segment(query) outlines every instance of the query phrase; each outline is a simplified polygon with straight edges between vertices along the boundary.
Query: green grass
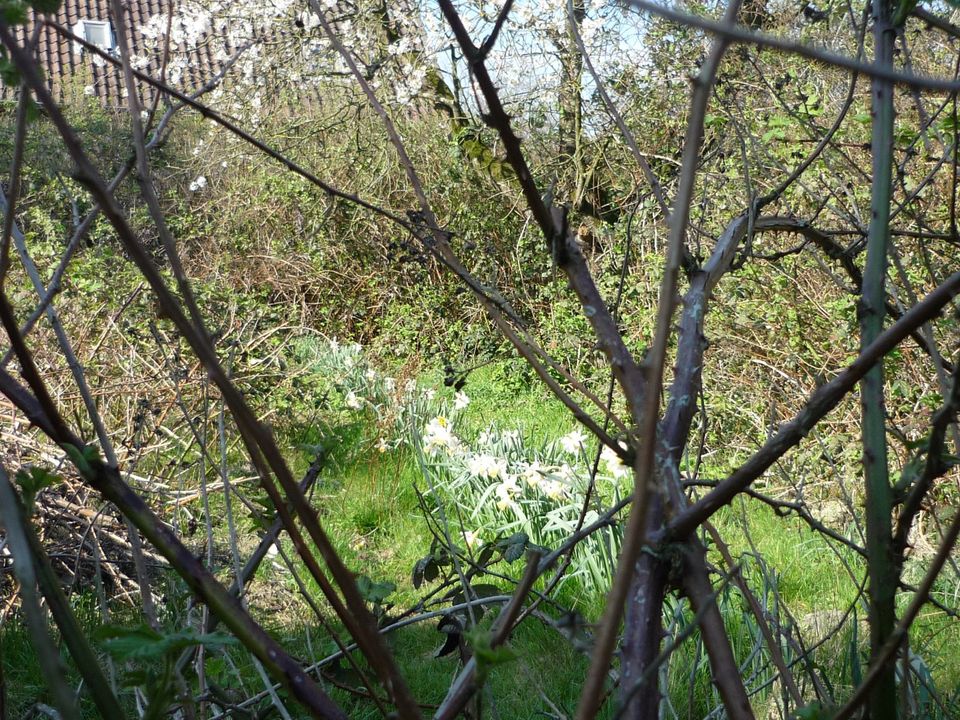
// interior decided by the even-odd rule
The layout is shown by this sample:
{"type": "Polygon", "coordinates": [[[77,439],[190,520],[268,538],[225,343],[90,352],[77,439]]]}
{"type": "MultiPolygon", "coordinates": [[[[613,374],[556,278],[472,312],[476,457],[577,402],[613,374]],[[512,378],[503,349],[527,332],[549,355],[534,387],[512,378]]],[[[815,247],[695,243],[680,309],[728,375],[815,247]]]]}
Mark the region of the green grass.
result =
{"type": "MultiPolygon", "coordinates": [[[[304,471],[312,456],[303,446],[325,441],[331,453],[315,490],[314,501],[324,527],[349,567],[375,580],[395,583],[398,589],[389,599],[399,609],[413,605],[424,592],[413,588],[410,573],[415,562],[429,551],[431,541],[414,488],[424,486],[413,454],[402,448],[384,453],[376,451],[377,429],[370,424],[348,423],[323,432],[317,427],[294,429],[281,437],[296,473],[304,471]]],[[[817,612],[840,610],[856,602],[856,582],[865,569],[861,558],[844,547],[836,551],[798,520],[781,518],[759,503],[745,500],[718,513],[713,521],[762,599],[764,582],[798,620],[817,612]],[[764,578],[751,552],[763,557],[764,578]]],[[[587,666],[587,658],[551,628],[529,619],[510,642],[517,659],[492,669],[482,698],[486,717],[535,718],[557,711],[572,714],[587,666]]],[[[505,381],[510,362],[472,372],[467,388],[472,401],[458,422],[466,435],[495,424],[502,429],[517,429],[534,442],[565,435],[575,424],[565,409],[537,386],[505,381]]],[[[253,611],[296,657],[322,658],[334,648],[300,601],[293,600],[297,590],[290,577],[265,563],[259,572],[251,598],[253,611]]],[[[417,699],[428,705],[440,703],[458,669],[456,654],[438,659],[433,655],[445,638],[434,619],[391,633],[388,641],[417,699]]],[[[719,703],[696,631],[670,661],[671,702],[680,717],[702,717],[719,703]]],[[[960,638],[956,622],[930,610],[921,615],[912,633],[912,649],[924,658],[938,687],[948,694],[960,684],[960,659],[954,651],[960,638]]],[[[0,631],[5,677],[14,717],[47,695],[28,635],[18,622],[7,622],[0,631]]],[[[227,689],[253,695],[262,686],[245,652],[231,647],[229,663],[213,651],[207,665],[208,676],[227,689]]],[[[737,657],[745,662],[758,644],[757,628],[737,592],[727,589],[719,599],[737,657]]],[[[840,697],[850,685],[850,631],[815,655],[840,697]]],[[[557,599],[594,619],[603,607],[598,594],[585,592],[575,582],[566,584],[557,599]]],[[[370,701],[332,687],[331,692],[351,718],[376,718],[379,713],[370,701]]],[[[166,619],[174,628],[182,623],[188,594],[177,580],[169,585],[166,619]]],[[[100,621],[90,596],[75,598],[84,626],[92,630],[100,621]]],[[[211,494],[213,516],[223,517],[223,496],[211,494]]],[[[224,527],[217,527],[216,543],[221,550],[228,546],[224,527]]],[[[318,587],[301,571],[311,596],[321,598],[318,587]]],[[[769,690],[754,697],[756,711],[764,709],[769,690]]],[[[689,610],[680,608],[675,618],[681,625],[691,621],[689,610]]],[[[496,569],[518,576],[519,564],[496,569]]],[[[129,609],[117,617],[136,623],[129,609]]],[[[96,716],[85,700],[84,717],[96,716]]],[[[722,564],[713,550],[710,559],[722,564]]],[[[763,682],[762,670],[753,683],[763,682]]],[[[948,581],[940,591],[950,592],[948,581]]]]}
{"type": "MultiPolygon", "coordinates": [[[[323,471],[317,506],[324,527],[350,567],[360,569],[373,580],[388,580],[398,585],[397,593],[392,599],[398,606],[413,605],[420,595],[412,586],[411,575],[414,564],[430,550],[431,537],[423,520],[415,488],[426,491],[420,468],[411,453],[403,448],[383,453],[376,450],[377,432],[373,428],[353,427],[338,435],[339,442],[332,451],[328,470],[323,471]]],[[[478,433],[493,423],[503,429],[518,429],[527,438],[555,438],[569,431],[575,423],[558,401],[545,395],[540,386],[508,387],[501,381],[511,362],[482,367],[471,374],[466,390],[472,400],[460,417],[460,431],[467,434],[478,433]]],[[[308,432],[295,434],[289,444],[296,447],[315,442],[320,438],[308,432]]],[[[310,460],[309,454],[301,451],[294,463],[295,470],[304,471],[310,460]]],[[[422,383],[443,388],[441,378],[428,375],[422,383]]]]}
{"type": "MultiPolygon", "coordinates": [[[[544,695],[569,717],[573,713],[588,663],[587,657],[571,649],[570,644],[553,630],[535,621],[523,624],[510,643],[516,658],[491,669],[482,697],[486,717],[514,718],[522,720],[546,717],[543,713],[551,713],[551,706],[543,699],[544,695]]],[[[450,685],[460,668],[456,653],[437,659],[434,654],[443,641],[434,621],[406,629],[390,636],[389,644],[415,697],[427,706],[441,703],[450,685]]],[[[344,692],[335,692],[334,696],[343,706],[350,717],[359,720],[373,720],[380,716],[368,701],[359,701],[344,692]]]]}
{"type": "Polygon", "coordinates": [[[745,500],[737,507],[724,509],[715,516],[714,524],[729,546],[734,559],[753,551],[748,540],[748,534],[757,552],[764,560],[767,566],[776,572],[778,590],[783,601],[797,614],[848,607],[855,599],[857,594],[855,584],[848,572],[848,567],[859,579],[865,567],[860,557],[853,551],[835,543],[831,546],[800,519],[777,517],[769,507],[755,500],[745,500]]]}
{"type": "MultiPolygon", "coordinates": [[[[19,621],[19,615],[13,614],[0,627],[0,655],[7,702],[5,718],[24,718],[36,703],[52,705],[52,697],[46,684],[30,633],[24,623],[19,621]]],[[[101,624],[97,600],[91,591],[71,596],[71,607],[88,638],[101,624]]],[[[62,646],[61,655],[68,683],[74,688],[82,688],[82,680],[66,648],[62,646]]],[[[135,624],[139,621],[135,609],[127,605],[119,605],[115,610],[113,621],[119,624],[135,624]]],[[[95,706],[88,693],[82,692],[78,694],[81,717],[98,718],[95,706]]],[[[103,667],[108,680],[118,678],[123,669],[108,663],[104,657],[103,667]]],[[[134,714],[133,697],[120,698],[123,705],[134,714]]],[[[52,627],[52,635],[56,638],[56,629],[52,627]]]]}

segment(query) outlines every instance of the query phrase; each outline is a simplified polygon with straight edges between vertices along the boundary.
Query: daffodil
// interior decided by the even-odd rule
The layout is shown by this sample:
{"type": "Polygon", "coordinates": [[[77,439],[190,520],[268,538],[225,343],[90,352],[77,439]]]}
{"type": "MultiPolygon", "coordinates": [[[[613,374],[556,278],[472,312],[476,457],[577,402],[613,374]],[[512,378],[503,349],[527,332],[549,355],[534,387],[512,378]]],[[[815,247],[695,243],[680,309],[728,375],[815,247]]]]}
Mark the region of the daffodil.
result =
{"type": "Polygon", "coordinates": [[[579,427],[577,427],[567,435],[563,436],[559,441],[562,449],[568,454],[574,455],[579,454],[587,438],[579,427]]]}
{"type": "Polygon", "coordinates": [[[505,477],[507,473],[506,461],[488,454],[475,454],[468,457],[467,468],[470,474],[480,478],[489,479],[495,479],[505,477]]]}
{"type": "Polygon", "coordinates": [[[426,426],[423,435],[424,447],[427,452],[434,453],[439,449],[443,449],[449,452],[454,449],[459,445],[459,439],[453,434],[448,421],[443,415],[434,417],[426,426]]]}
{"type": "Polygon", "coordinates": [[[528,463],[523,469],[522,474],[523,479],[530,488],[538,488],[541,484],[543,480],[544,471],[539,461],[533,461],[532,463],[528,463]]]}
{"type": "Polygon", "coordinates": [[[622,459],[613,449],[605,445],[601,453],[601,459],[604,463],[607,471],[614,479],[618,480],[626,477],[630,475],[631,469],[623,463],[622,459]]]}
{"type": "Polygon", "coordinates": [[[561,500],[568,494],[568,489],[565,484],[557,480],[552,480],[545,483],[543,489],[545,495],[552,500],[557,501],[561,500]]]}

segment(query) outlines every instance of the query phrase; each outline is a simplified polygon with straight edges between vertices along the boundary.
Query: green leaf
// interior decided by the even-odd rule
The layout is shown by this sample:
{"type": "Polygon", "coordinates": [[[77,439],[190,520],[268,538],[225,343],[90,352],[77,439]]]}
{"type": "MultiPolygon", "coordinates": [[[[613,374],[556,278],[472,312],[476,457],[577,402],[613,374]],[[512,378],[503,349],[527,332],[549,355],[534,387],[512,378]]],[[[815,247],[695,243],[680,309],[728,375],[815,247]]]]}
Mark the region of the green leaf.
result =
{"type": "Polygon", "coordinates": [[[61,0],[29,0],[29,3],[32,8],[39,13],[51,14],[57,12],[61,5],[61,0]]]}
{"type": "Polygon", "coordinates": [[[138,659],[155,659],[179,652],[187,648],[201,645],[209,649],[217,648],[237,642],[233,637],[219,633],[201,635],[191,629],[168,633],[161,633],[145,625],[130,628],[106,625],[95,631],[94,636],[107,651],[116,658],[121,660],[138,659]]]}
{"type": "Polygon", "coordinates": [[[60,478],[56,475],[41,467],[31,467],[27,469],[21,469],[17,471],[15,479],[21,490],[28,515],[32,514],[36,495],[44,489],[60,482],[60,478]]]}
{"type": "Polygon", "coordinates": [[[899,3],[893,17],[892,21],[893,27],[898,27],[903,25],[907,18],[917,6],[917,0],[899,0],[899,3]]]}
{"type": "Polygon", "coordinates": [[[704,118],[704,127],[722,126],[726,124],[727,120],[725,117],[721,116],[711,113],[707,113],[704,118]]]}
{"type": "Polygon", "coordinates": [[[848,649],[851,672],[851,680],[854,686],[858,686],[862,682],[863,676],[860,659],[859,642],[859,625],[856,615],[854,615],[852,626],[852,631],[848,649]]]}
{"type": "Polygon", "coordinates": [[[301,450],[307,454],[312,456],[316,456],[325,452],[326,450],[325,445],[321,444],[302,443],[295,446],[297,449],[301,450]]]}
{"type": "Polygon", "coordinates": [[[368,577],[364,575],[357,578],[357,588],[364,600],[373,604],[380,605],[390,595],[396,591],[396,585],[391,582],[374,582],[368,577]]]}
{"type": "Polygon", "coordinates": [[[418,560],[414,567],[412,577],[412,583],[415,589],[419,589],[424,581],[432,581],[438,577],[440,569],[438,564],[432,554],[418,560]]]}
{"type": "Polygon", "coordinates": [[[918,138],[919,134],[917,130],[913,128],[904,125],[900,125],[896,129],[894,134],[896,142],[902,145],[908,145],[914,142],[918,138]]]}
{"type": "Polygon", "coordinates": [[[511,661],[517,658],[517,654],[512,649],[505,645],[494,647],[492,645],[493,636],[490,630],[475,628],[464,633],[465,637],[473,650],[477,662],[478,672],[482,675],[491,668],[511,661]]]}
{"type": "Polygon", "coordinates": [[[363,677],[351,666],[346,665],[339,660],[329,668],[329,672],[341,683],[353,687],[364,687],[363,677]]]}
{"type": "Polygon", "coordinates": [[[794,720],[820,720],[826,717],[826,715],[822,710],[820,704],[815,702],[804,706],[796,710],[793,716],[794,720]]]}
{"type": "Polygon", "coordinates": [[[85,445],[82,449],[70,444],[63,444],[63,448],[82,477],[88,478],[95,475],[91,464],[100,460],[98,449],[90,445],[85,445]]]}
{"type": "Polygon", "coordinates": [[[504,591],[499,587],[493,584],[487,583],[477,583],[470,586],[473,594],[478,598],[484,598],[497,596],[503,594],[504,591]]]}
{"type": "Polygon", "coordinates": [[[0,0],[0,14],[5,22],[11,25],[17,25],[26,23],[28,16],[28,5],[20,0],[0,0]]]}
{"type": "Polygon", "coordinates": [[[20,75],[19,71],[10,59],[5,48],[0,47],[0,80],[5,85],[9,87],[17,87],[20,83],[20,75]]]}
{"type": "Polygon", "coordinates": [[[485,568],[489,564],[494,554],[494,547],[491,545],[485,545],[482,549],[476,563],[478,567],[485,568]]]}
{"type": "Polygon", "coordinates": [[[498,542],[497,545],[502,551],[504,560],[511,563],[523,556],[528,542],[528,537],[526,533],[520,532],[498,542]]]}
{"type": "Polygon", "coordinates": [[[960,124],[960,120],[949,115],[939,121],[938,124],[941,129],[947,132],[956,132],[958,124],[960,124]]]}
{"type": "Polygon", "coordinates": [[[251,498],[252,502],[256,505],[259,505],[264,511],[263,515],[270,518],[274,516],[276,512],[276,508],[272,500],[267,495],[258,495],[251,498]]]}
{"type": "Polygon", "coordinates": [[[40,106],[32,97],[29,97],[26,102],[26,120],[28,124],[36,122],[41,117],[40,106]]]}

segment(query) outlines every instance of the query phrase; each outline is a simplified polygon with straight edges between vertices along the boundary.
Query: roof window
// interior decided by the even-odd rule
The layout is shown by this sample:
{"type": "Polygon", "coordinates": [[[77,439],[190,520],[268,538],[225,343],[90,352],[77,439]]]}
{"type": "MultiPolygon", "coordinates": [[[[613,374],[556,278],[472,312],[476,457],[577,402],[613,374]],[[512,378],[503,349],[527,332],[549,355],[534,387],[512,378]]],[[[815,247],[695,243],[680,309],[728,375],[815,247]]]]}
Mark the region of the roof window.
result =
{"type": "Polygon", "coordinates": [[[82,20],[82,24],[83,36],[86,41],[104,50],[109,51],[113,50],[115,46],[113,32],[109,21],[82,20]]]}
{"type": "MultiPolygon", "coordinates": [[[[101,20],[81,19],[71,27],[73,34],[101,50],[112,54],[116,52],[116,41],[112,26],[109,20],[101,20]]],[[[83,55],[84,47],[80,42],[73,42],[73,52],[78,55],[83,55]]]]}

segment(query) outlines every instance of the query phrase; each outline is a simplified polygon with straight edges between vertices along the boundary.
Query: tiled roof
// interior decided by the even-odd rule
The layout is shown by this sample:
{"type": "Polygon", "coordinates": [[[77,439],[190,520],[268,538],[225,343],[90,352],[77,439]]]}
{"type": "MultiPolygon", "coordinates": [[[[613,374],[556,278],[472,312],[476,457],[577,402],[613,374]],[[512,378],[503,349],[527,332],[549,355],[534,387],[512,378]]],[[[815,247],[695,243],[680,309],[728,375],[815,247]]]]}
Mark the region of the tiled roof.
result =
{"type": "MultiPolygon", "coordinates": [[[[55,98],[60,101],[78,93],[94,95],[106,106],[114,107],[125,106],[122,73],[120,66],[105,61],[60,34],[55,28],[43,26],[40,31],[36,53],[55,98]]],[[[110,0],[65,0],[54,17],[56,23],[80,36],[83,32],[81,21],[110,21],[113,28],[110,0]]],[[[134,55],[143,53],[143,37],[139,30],[155,15],[166,15],[177,5],[176,0],[124,0],[129,41],[134,55]]],[[[182,88],[197,88],[214,75],[219,67],[207,42],[202,42],[189,52],[190,56],[177,85],[182,88]]],[[[159,78],[162,60],[162,49],[150,53],[146,66],[137,68],[150,76],[159,78]]],[[[17,28],[18,39],[23,43],[32,33],[34,22],[31,16],[31,22],[17,28]]],[[[148,85],[140,84],[141,98],[146,102],[153,97],[153,90],[148,85]]]]}

